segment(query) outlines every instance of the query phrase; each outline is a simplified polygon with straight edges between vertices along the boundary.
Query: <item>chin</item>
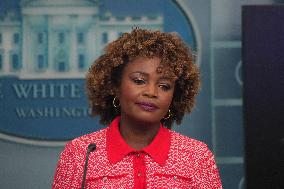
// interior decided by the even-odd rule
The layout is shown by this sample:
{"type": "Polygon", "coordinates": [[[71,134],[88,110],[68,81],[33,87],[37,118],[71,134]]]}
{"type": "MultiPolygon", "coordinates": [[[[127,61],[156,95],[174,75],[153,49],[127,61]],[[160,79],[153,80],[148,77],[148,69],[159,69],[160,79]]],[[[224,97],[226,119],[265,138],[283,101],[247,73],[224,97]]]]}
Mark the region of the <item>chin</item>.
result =
{"type": "Polygon", "coordinates": [[[137,115],[136,114],[135,119],[140,122],[151,123],[160,123],[160,121],[162,118],[157,116],[149,115],[145,114],[147,115],[143,114],[138,114],[140,115],[137,115]]]}

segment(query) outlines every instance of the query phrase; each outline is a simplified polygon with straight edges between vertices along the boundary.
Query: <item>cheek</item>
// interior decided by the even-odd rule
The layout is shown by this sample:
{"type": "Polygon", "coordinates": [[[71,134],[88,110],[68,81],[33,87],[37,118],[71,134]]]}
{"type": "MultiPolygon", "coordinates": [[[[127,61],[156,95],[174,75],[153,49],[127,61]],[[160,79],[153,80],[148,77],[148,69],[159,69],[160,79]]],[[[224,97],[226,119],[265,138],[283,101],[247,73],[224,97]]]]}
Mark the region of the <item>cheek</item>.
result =
{"type": "Polygon", "coordinates": [[[121,101],[128,101],[133,99],[138,95],[136,94],[137,92],[131,83],[127,82],[126,83],[125,81],[123,85],[121,85],[120,90],[120,97],[121,101]]]}
{"type": "Polygon", "coordinates": [[[132,96],[134,95],[126,91],[120,93],[121,97],[120,95],[120,100],[123,102],[121,103],[126,102],[131,100],[135,97],[132,96]]]}
{"type": "Polygon", "coordinates": [[[163,99],[162,99],[164,107],[169,107],[171,104],[173,97],[173,93],[169,93],[169,94],[163,96],[163,99]]]}

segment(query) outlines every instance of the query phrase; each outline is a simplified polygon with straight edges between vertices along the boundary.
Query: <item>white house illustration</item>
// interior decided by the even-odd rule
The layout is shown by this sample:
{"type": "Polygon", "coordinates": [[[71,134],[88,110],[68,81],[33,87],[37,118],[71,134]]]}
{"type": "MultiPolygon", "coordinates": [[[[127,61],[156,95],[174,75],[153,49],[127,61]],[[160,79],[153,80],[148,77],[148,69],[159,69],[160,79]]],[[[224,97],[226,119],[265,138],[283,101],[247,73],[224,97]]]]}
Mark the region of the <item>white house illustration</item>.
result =
{"type": "Polygon", "coordinates": [[[125,16],[114,15],[110,12],[100,13],[98,0],[21,0],[20,5],[20,17],[12,11],[6,13],[4,17],[0,18],[0,76],[16,76],[23,79],[56,78],[82,78],[92,62],[100,55],[105,44],[115,39],[124,32],[130,31],[134,27],[138,26],[142,28],[146,28],[156,30],[163,30],[163,24],[164,20],[162,15],[143,15],[138,17],[133,15],[125,16]]]}

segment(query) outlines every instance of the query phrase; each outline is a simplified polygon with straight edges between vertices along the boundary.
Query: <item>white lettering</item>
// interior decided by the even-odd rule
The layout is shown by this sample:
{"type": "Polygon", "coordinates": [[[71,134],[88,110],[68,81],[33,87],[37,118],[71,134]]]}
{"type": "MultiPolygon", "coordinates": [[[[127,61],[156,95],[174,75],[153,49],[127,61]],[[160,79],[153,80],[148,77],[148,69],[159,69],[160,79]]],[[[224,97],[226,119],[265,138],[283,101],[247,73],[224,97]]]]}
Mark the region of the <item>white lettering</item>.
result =
{"type": "MultiPolygon", "coordinates": [[[[39,98],[43,99],[48,98],[79,98],[82,96],[80,96],[82,91],[81,90],[80,85],[71,83],[69,84],[55,84],[51,83],[45,84],[33,84],[15,83],[17,84],[13,84],[13,89],[15,93],[18,98],[39,98]]],[[[0,86],[0,96],[1,94],[1,84],[0,86]]]]}
{"type": "Polygon", "coordinates": [[[36,98],[40,98],[38,97],[45,98],[46,98],[46,88],[47,88],[45,84],[41,84],[37,85],[38,84],[34,84],[32,85],[33,91],[33,97],[36,98]]]}
{"type": "Polygon", "coordinates": [[[18,98],[28,98],[28,96],[30,93],[32,89],[32,85],[22,84],[13,84],[13,88],[15,91],[18,98]]]}
{"type": "Polygon", "coordinates": [[[66,117],[88,117],[91,113],[89,110],[89,108],[83,107],[76,107],[72,108],[68,107],[52,107],[32,108],[21,108],[17,107],[15,108],[17,116],[17,117],[21,119],[34,118],[47,118],[66,117]]]}

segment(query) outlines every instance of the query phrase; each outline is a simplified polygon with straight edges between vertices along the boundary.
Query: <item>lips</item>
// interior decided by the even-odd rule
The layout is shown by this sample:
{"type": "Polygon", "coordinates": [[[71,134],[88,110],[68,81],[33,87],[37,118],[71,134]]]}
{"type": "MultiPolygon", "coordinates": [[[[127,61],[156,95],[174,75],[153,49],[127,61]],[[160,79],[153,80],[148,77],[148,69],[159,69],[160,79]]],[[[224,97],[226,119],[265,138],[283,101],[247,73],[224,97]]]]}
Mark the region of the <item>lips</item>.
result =
{"type": "Polygon", "coordinates": [[[147,102],[138,102],[140,103],[136,103],[140,108],[146,111],[152,112],[156,110],[157,109],[159,108],[155,105],[155,104],[147,102]]]}

